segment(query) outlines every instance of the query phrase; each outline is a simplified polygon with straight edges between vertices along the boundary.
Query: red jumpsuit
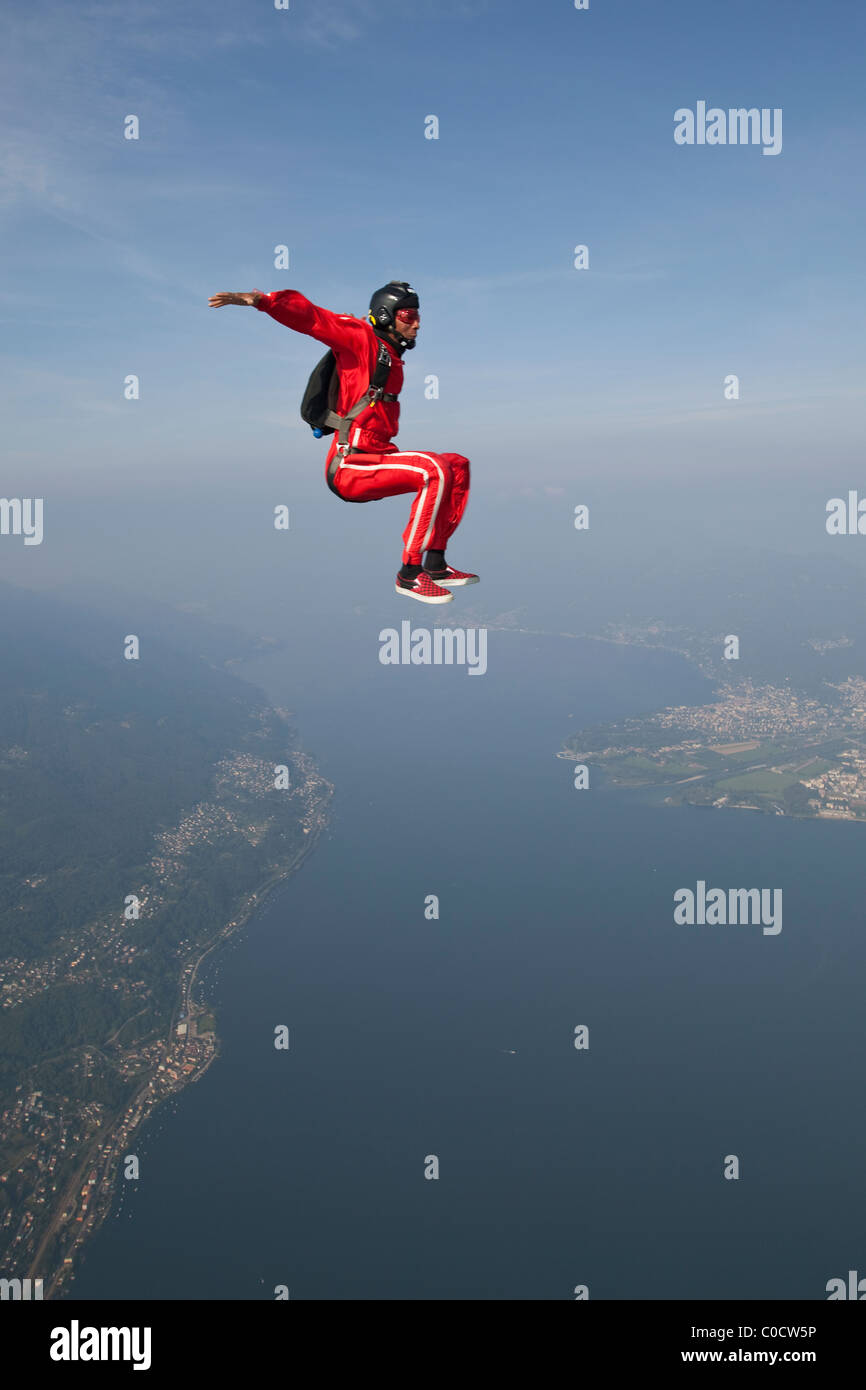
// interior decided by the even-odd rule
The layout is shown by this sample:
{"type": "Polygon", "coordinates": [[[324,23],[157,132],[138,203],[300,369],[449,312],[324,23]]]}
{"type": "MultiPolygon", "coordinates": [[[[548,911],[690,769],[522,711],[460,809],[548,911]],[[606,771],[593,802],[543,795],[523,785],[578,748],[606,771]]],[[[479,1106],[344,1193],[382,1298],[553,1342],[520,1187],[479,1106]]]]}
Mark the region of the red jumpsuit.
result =
{"type": "MultiPolygon", "coordinates": [[[[403,564],[421,565],[424,550],[445,551],[449,539],[462,518],[468,500],[470,472],[468,459],[456,453],[400,452],[391,441],[399,429],[399,403],[379,401],[361,411],[350,428],[350,448],[332,477],[335,490],[345,501],[364,502],[404,493],[415,493],[403,540],[403,564]]],[[[392,358],[392,369],[383,390],[398,396],[403,383],[403,364],[399,349],[388,340],[379,338],[369,322],[347,314],[338,315],[315,305],[297,291],[285,290],[263,295],[256,306],[282,324],[314,338],[330,347],[335,353],[340,384],[336,413],[344,416],[367,390],[373,375],[380,341],[385,341],[392,358]]],[[[337,434],[333,436],[326,462],[326,470],[337,452],[337,434]]]]}

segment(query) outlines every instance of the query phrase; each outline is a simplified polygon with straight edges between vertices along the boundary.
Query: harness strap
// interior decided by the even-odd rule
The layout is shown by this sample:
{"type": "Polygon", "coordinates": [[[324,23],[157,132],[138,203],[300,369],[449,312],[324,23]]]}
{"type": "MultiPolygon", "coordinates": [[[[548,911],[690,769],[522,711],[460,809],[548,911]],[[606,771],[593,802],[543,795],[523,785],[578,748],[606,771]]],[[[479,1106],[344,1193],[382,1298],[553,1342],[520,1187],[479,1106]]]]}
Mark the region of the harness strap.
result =
{"type": "Polygon", "coordinates": [[[336,472],[347,455],[353,452],[362,452],[358,447],[349,443],[349,435],[352,424],[361,411],[381,401],[395,402],[398,398],[397,394],[385,392],[383,388],[388,379],[392,365],[391,354],[384,341],[380,340],[373,377],[367,389],[345,416],[339,416],[329,409],[324,422],[337,433],[337,448],[326,473],[326,479],[329,489],[342,500],[360,502],[364,499],[345,499],[336,489],[334,482],[336,472]]]}
{"type": "Polygon", "coordinates": [[[366,499],[346,498],[337,491],[334,481],[335,475],[347,455],[352,452],[363,452],[355,446],[349,444],[345,451],[335,453],[328,467],[326,475],[327,486],[340,500],[360,503],[366,499]]]}
{"type": "Polygon", "coordinates": [[[341,417],[329,409],[324,422],[338,433],[338,452],[345,454],[349,448],[349,434],[351,426],[360,412],[381,400],[396,401],[398,397],[392,393],[384,393],[384,386],[391,371],[392,361],[388,347],[380,339],[374,373],[368,388],[345,415],[341,417]]]}

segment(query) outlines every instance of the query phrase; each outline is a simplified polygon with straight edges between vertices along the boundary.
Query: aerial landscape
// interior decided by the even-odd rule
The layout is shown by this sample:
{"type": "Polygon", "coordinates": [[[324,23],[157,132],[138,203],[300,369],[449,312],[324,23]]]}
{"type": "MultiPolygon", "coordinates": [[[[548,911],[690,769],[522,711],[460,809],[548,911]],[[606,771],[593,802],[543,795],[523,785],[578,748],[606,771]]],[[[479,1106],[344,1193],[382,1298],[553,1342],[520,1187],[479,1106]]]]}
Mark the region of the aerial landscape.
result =
{"type": "Polygon", "coordinates": [[[219,1052],[217,1021],[197,996],[196,977],[202,960],[242,925],[270,888],[300,866],[326,824],[330,787],[295,745],[288,711],[268,707],[249,687],[205,661],[155,641],[159,674],[130,689],[109,619],[6,587],[0,629],[5,644],[26,631],[29,656],[0,675],[3,786],[0,825],[4,849],[0,964],[0,1262],[42,1281],[43,1297],[55,1296],[73,1274],[77,1257],[111,1205],[124,1154],[157,1104],[200,1078],[219,1052]],[[285,768],[285,788],[274,788],[279,768],[285,768]],[[39,839],[21,832],[38,823],[39,839]]]}
{"type": "Polygon", "coordinates": [[[5,430],[0,486],[0,1303],[23,1303],[25,1375],[51,1362],[120,1361],[177,1375],[243,1377],[284,1354],[333,1304],[575,1302],[582,1363],[644,1374],[692,1360],[812,1362],[832,1376],[854,1326],[825,1304],[866,1299],[863,862],[866,849],[866,538],[862,67],[866,12],[839,0],[522,4],[514,0],[328,0],[328,4],[13,0],[0,19],[1,400],[5,430]]]}
{"type": "Polygon", "coordinates": [[[571,736],[559,757],[597,764],[618,786],[669,786],[668,802],[769,811],[778,814],[866,820],[866,678],[851,675],[837,686],[829,683],[823,703],[789,687],[755,686],[749,681],[726,688],[718,702],[696,708],[672,707],[642,719],[629,719],[621,725],[601,726],[571,736]]]}

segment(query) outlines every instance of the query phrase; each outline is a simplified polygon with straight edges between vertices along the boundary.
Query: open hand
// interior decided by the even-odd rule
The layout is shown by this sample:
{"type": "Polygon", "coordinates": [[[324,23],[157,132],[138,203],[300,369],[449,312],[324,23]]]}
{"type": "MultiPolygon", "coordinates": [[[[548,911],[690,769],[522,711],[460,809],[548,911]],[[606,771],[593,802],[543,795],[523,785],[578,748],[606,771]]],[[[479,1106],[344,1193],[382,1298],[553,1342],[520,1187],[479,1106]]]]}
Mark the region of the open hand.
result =
{"type": "Polygon", "coordinates": [[[248,306],[255,306],[261,296],[261,292],[257,290],[249,292],[221,292],[210,297],[208,302],[210,307],[223,307],[227,305],[248,306]]]}

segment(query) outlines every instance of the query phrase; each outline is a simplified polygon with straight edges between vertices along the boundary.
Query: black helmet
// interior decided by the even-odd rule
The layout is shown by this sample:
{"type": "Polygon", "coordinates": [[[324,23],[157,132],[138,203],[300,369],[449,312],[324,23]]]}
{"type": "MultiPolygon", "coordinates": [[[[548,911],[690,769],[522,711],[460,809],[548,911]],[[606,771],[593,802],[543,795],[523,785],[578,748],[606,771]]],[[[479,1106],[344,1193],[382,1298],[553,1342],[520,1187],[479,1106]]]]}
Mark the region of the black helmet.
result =
{"type": "Polygon", "coordinates": [[[406,282],[391,281],[385,286],[375,291],[371,298],[368,319],[377,331],[390,329],[395,333],[403,348],[414,348],[414,342],[403,338],[396,328],[396,312],[403,308],[420,308],[416,291],[406,282]]]}

